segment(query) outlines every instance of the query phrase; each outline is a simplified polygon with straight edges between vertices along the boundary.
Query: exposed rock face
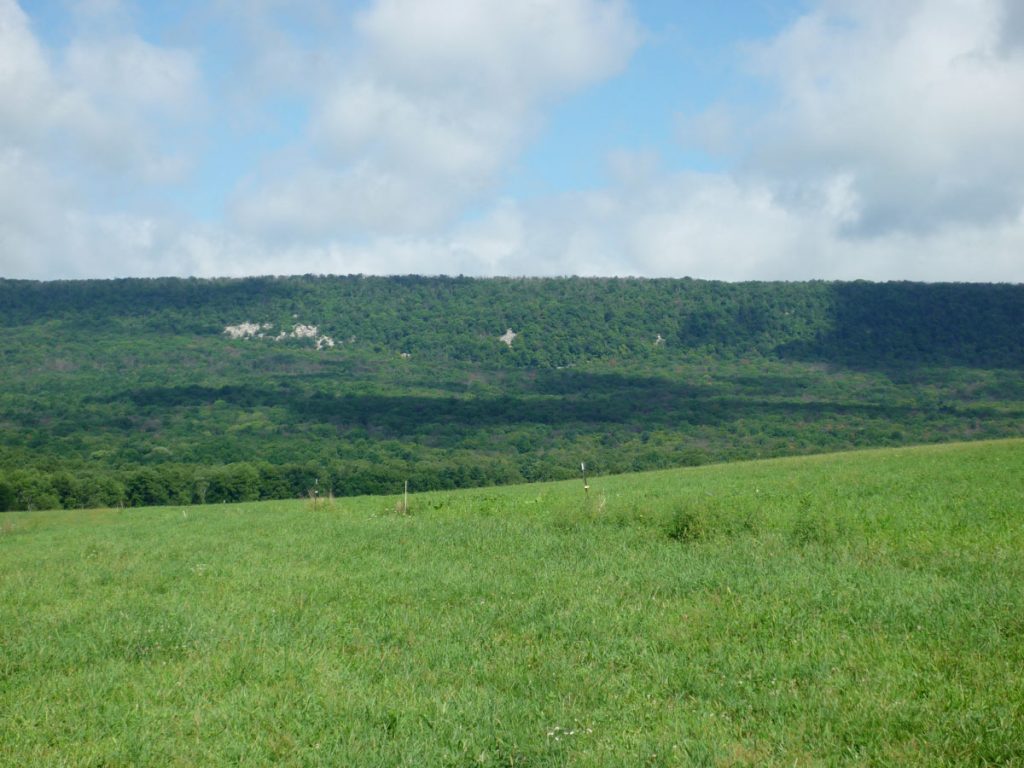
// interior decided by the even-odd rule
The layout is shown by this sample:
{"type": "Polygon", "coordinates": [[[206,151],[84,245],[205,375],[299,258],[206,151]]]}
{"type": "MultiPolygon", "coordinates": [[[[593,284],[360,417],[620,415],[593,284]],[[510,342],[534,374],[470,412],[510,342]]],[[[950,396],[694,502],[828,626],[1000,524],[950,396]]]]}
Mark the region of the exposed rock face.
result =
{"type": "Polygon", "coordinates": [[[511,348],[513,342],[518,335],[512,328],[508,328],[505,333],[499,337],[499,340],[504,343],[511,348]]]}
{"type": "Polygon", "coordinates": [[[245,322],[235,325],[229,325],[224,328],[223,333],[233,339],[248,338],[257,336],[262,337],[262,331],[270,328],[271,324],[267,323],[261,324],[245,322]]]}
{"type": "MultiPolygon", "coordinates": [[[[275,336],[271,337],[274,341],[281,341],[289,338],[313,340],[317,350],[335,347],[335,342],[332,338],[325,335],[319,335],[318,327],[314,325],[307,325],[299,323],[293,326],[292,332],[282,331],[275,336]]],[[[255,338],[253,337],[264,338],[264,331],[273,328],[271,323],[261,324],[246,322],[235,325],[229,325],[225,327],[223,333],[232,339],[255,338]]]]}

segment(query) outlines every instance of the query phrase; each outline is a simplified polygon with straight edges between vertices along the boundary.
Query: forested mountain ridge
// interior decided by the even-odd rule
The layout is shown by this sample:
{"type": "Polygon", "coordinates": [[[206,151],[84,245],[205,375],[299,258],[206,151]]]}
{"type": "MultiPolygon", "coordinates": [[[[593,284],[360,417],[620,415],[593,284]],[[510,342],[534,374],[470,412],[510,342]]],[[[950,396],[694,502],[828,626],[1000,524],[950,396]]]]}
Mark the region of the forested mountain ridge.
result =
{"type": "Polygon", "coordinates": [[[289,329],[297,318],[316,325],[333,338],[355,338],[365,345],[471,360],[491,360],[513,365],[566,365],[585,357],[644,352],[660,337],[667,346],[838,359],[866,364],[913,359],[1024,366],[1024,286],[1007,284],[837,283],[730,283],[685,279],[579,278],[317,277],[308,276],[202,280],[171,278],[40,282],[0,280],[0,327],[35,325],[45,321],[72,322],[77,329],[137,328],[148,332],[203,335],[220,333],[226,325],[247,321],[289,329]],[[520,335],[510,354],[494,342],[508,327],[520,335]]]}
{"type": "Polygon", "coordinates": [[[388,492],[406,478],[420,489],[566,477],[585,459],[599,471],[619,471],[869,445],[1019,435],[1024,411],[1024,285],[885,283],[725,283],[684,279],[365,277],[304,277],[201,280],[172,278],[41,282],[0,280],[0,347],[5,383],[0,400],[0,508],[226,500],[299,495],[315,484],[336,493],[388,492]]]}

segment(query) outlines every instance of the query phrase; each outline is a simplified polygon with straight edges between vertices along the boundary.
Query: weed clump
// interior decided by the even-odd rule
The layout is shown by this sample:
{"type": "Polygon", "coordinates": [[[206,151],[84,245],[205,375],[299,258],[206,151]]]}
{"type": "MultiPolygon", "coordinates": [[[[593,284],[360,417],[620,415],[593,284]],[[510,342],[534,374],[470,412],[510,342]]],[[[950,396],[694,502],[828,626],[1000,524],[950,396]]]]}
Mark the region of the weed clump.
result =
{"type": "Polygon", "coordinates": [[[672,540],[682,542],[694,542],[722,536],[730,538],[755,533],[760,527],[758,514],[751,510],[731,506],[712,498],[703,498],[685,502],[675,508],[668,519],[665,529],[666,535],[672,540]]]}
{"type": "Polygon", "coordinates": [[[708,538],[713,531],[714,526],[706,509],[685,505],[677,508],[672,514],[666,528],[666,534],[672,540],[684,543],[695,542],[708,538]]]}
{"type": "Polygon", "coordinates": [[[789,529],[789,539],[795,544],[803,546],[811,545],[832,546],[836,544],[842,536],[843,532],[840,522],[835,518],[813,511],[809,496],[804,496],[799,503],[799,514],[789,529]]]}
{"type": "Polygon", "coordinates": [[[804,546],[809,545],[818,545],[831,546],[837,543],[841,536],[841,529],[836,520],[818,516],[799,517],[793,524],[790,530],[790,538],[793,543],[804,546]]]}
{"type": "Polygon", "coordinates": [[[333,508],[335,504],[335,498],[332,492],[322,496],[314,491],[310,491],[307,496],[306,502],[306,506],[308,510],[317,511],[323,509],[333,508]]]}

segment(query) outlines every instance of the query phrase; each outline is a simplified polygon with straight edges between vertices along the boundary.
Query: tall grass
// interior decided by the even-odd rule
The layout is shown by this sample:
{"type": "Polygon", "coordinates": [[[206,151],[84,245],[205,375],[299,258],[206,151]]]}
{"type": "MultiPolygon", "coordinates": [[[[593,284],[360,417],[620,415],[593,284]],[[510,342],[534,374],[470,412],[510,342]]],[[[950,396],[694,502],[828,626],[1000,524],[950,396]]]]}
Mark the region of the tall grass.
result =
{"type": "Polygon", "coordinates": [[[586,498],[578,482],[414,495],[408,516],[394,514],[396,497],[347,499],[314,508],[304,501],[204,507],[6,514],[0,522],[0,765],[453,765],[611,765],[1024,764],[1024,441],[1005,441],[791,459],[595,479],[586,498]]]}

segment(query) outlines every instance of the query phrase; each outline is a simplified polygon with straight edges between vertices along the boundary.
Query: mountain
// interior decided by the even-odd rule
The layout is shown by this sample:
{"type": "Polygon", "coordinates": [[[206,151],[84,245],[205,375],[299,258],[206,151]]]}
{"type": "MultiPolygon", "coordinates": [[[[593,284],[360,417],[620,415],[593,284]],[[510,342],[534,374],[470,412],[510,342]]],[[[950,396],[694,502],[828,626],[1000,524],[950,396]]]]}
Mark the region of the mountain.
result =
{"type": "Polygon", "coordinates": [[[839,449],[1021,435],[1024,412],[1024,285],[885,283],[728,283],[682,279],[514,278],[306,276],[208,280],[172,278],[41,282],[0,280],[0,348],[5,384],[0,397],[0,509],[214,501],[391,492],[406,481],[421,490],[572,477],[584,461],[593,472],[606,473],[839,449]]]}

